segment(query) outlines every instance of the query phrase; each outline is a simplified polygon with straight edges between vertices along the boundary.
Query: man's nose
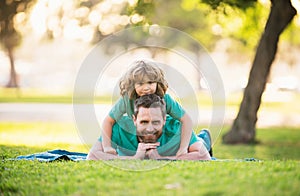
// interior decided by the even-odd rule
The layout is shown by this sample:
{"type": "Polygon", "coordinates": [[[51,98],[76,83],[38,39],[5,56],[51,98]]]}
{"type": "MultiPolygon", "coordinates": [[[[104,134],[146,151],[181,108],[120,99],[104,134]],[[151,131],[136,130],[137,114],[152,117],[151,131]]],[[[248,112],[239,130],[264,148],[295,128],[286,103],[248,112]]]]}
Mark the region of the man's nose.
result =
{"type": "Polygon", "coordinates": [[[153,125],[149,124],[146,129],[146,133],[149,134],[153,134],[154,130],[154,129],[153,125]]]}

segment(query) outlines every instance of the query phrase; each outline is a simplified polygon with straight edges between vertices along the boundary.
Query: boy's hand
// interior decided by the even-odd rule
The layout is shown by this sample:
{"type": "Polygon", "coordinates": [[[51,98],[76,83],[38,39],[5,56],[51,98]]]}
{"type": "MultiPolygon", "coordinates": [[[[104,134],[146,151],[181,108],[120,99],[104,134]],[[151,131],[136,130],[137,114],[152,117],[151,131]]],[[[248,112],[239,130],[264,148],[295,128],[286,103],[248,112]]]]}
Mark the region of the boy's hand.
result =
{"type": "Polygon", "coordinates": [[[103,151],[106,153],[113,154],[113,155],[117,155],[117,153],[115,149],[111,147],[104,147],[103,151]]]}
{"type": "Polygon", "coordinates": [[[176,156],[178,156],[188,153],[188,150],[186,149],[181,149],[181,148],[177,151],[176,156]]]}

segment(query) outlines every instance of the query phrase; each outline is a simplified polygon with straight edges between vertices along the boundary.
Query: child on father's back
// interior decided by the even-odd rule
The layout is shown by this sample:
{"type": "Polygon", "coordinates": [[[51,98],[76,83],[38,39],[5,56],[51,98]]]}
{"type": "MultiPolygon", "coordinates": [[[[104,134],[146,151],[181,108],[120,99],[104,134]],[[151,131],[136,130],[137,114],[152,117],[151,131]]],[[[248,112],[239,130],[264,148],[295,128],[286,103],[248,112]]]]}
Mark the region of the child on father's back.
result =
{"type": "Polygon", "coordinates": [[[166,108],[167,114],[180,121],[182,125],[181,140],[180,146],[178,151],[176,155],[186,154],[192,132],[192,121],[190,117],[184,110],[170,95],[166,93],[168,87],[168,83],[165,79],[163,70],[158,67],[156,62],[143,60],[139,60],[134,62],[131,66],[129,70],[121,77],[119,84],[121,97],[113,107],[105,118],[102,126],[103,130],[102,135],[102,143],[104,152],[114,154],[118,154],[111,144],[112,128],[115,122],[119,120],[126,112],[131,119],[134,112],[134,100],[139,97],[146,94],[156,94],[165,99],[166,104],[166,108]]]}

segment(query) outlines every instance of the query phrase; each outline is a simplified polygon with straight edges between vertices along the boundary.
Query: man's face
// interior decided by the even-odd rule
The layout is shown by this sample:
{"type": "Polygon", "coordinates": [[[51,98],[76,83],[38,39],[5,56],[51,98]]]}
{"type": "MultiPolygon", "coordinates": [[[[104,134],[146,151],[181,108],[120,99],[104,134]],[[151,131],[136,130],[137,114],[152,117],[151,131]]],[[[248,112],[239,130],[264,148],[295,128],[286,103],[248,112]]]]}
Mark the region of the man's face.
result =
{"type": "Polygon", "coordinates": [[[139,142],[148,143],[155,143],[160,136],[161,136],[163,127],[165,123],[165,117],[163,117],[162,113],[160,108],[148,108],[140,107],[136,119],[134,116],[134,121],[137,131],[137,135],[139,142]]]}

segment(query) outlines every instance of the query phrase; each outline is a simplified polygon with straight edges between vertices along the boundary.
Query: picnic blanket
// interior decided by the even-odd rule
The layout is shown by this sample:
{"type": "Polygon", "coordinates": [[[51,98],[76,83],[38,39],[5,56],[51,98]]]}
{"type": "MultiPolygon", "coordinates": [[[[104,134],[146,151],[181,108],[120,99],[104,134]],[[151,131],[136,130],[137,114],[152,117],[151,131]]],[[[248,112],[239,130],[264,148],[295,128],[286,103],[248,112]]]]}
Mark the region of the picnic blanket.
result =
{"type": "Polygon", "coordinates": [[[57,149],[55,150],[51,150],[44,152],[36,153],[27,155],[19,156],[15,159],[18,160],[37,160],[43,162],[48,162],[64,160],[69,161],[67,160],[74,161],[79,161],[86,160],[87,153],[76,152],[72,152],[65,150],[57,149]]]}
{"type": "MultiPolygon", "coordinates": [[[[13,160],[37,160],[43,162],[62,161],[81,161],[86,160],[87,155],[86,153],[76,152],[72,152],[65,150],[59,149],[55,149],[57,150],[51,150],[44,152],[37,153],[26,155],[19,156],[15,159],[13,160]]],[[[260,160],[253,158],[232,159],[218,159],[214,157],[213,156],[211,161],[230,161],[253,162],[260,161],[260,160]]],[[[175,161],[173,160],[168,160],[171,161],[175,161]]],[[[165,160],[167,159],[162,159],[165,160]]]]}

